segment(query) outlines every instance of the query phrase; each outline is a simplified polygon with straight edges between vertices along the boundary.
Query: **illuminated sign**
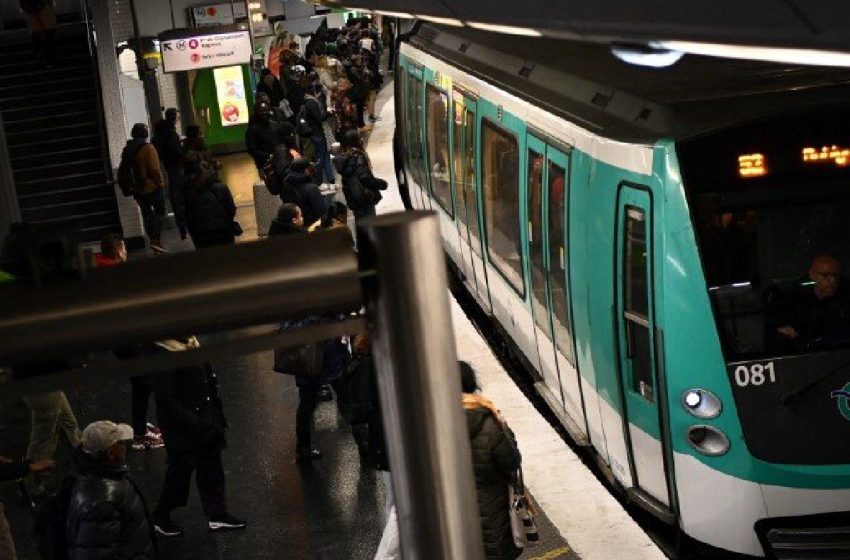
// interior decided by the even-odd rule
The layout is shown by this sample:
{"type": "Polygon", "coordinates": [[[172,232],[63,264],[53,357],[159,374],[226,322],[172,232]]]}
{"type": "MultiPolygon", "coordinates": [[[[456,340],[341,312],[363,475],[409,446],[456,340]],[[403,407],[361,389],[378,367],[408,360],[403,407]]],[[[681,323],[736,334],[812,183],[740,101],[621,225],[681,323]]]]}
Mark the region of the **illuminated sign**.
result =
{"type": "Polygon", "coordinates": [[[231,32],[207,34],[200,34],[196,36],[187,36],[177,39],[161,40],[161,48],[164,72],[172,72],[187,71],[249,63],[252,55],[249,32],[245,29],[231,32]]]}
{"type": "Polygon", "coordinates": [[[803,148],[802,152],[803,162],[812,163],[833,162],[836,166],[841,167],[847,166],[850,162],[850,148],[841,148],[835,145],[830,146],[823,146],[820,150],[810,147],[803,148]]]}
{"type": "Polygon", "coordinates": [[[249,119],[249,115],[243,76],[241,65],[221,68],[213,70],[221,122],[223,127],[247,124],[249,119]]]}
{"type": "Polygon", "coordinates": [[[738,156],[739,170],[739,175],[744,178],[757,177],[767,175],[767,170],[766,159],[764,155],[760,153],[756,153],[752,154],[746,154],[738,156]]]}

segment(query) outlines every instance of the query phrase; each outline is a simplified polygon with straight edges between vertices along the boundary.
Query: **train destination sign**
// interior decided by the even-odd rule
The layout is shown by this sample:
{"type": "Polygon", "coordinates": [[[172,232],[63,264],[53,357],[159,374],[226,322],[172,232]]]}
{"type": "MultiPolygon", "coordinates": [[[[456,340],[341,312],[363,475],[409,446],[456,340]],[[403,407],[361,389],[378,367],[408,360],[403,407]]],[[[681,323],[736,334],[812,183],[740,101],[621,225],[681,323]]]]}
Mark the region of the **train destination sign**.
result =
{"type": "Polygon", "coordinates": [[[160,38],[163,67],[164,72],[176,72],[246,64],[250,62],[252,53],[249,32],[245,30],[236,30],[227,32],[203,34],[170,39],[160,38]]]}

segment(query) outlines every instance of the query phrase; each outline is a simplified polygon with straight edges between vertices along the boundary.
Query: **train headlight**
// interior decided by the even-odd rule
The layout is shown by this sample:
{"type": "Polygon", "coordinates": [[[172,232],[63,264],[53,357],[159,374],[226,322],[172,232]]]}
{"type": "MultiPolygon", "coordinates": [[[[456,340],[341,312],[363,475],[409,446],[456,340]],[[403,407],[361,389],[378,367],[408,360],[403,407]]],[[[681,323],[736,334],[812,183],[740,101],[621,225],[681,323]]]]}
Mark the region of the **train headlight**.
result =
{"type": "Polygon", "coordinates": [[[688,428],[687,435],[688,441],[693,448],[704,455],[715,456],[719,456],[728,452],[730,445],[728,438],[723,432],[713,427],[705,425],[696,425],[688,428]]]}
{"type": "Polygon", "coordinates": [[[711,419],[716,417],[722,412],[722,405],[718,397],[709,391],[697,388],[686,390],[682,395],[682,405],[689,413],[698,418],[705,419],[711,419]]]}

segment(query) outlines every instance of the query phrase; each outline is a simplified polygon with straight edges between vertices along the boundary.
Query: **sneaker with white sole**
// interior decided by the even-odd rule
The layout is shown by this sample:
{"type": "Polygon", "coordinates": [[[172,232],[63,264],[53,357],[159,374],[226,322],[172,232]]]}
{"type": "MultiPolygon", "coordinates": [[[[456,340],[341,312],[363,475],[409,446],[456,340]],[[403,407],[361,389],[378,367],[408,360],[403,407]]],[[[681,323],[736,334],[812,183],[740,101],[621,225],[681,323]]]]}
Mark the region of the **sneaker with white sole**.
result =
{"type": "Polygon", "coordinates": [[[181,536],[183,532],[182,528],[175,523],[168,517],[154,516],[154,528],[156,533],[166,537],[174,537],[181,536]]]}
{"type": "Polygon", "coordinates": [[[162,437],[150,431],[148,431],[144,436],[135,436],[131,445],[132,449],[137,451],[162,448],[164,444],[162,437]]]}
{"type": "Polygon", "coordinates": [[[244,529],[247,525],[246,521],[234,517],[228,513],[224,513],[224,514],[213,516],[209,518],[208,524],[211,531],[220,531],[244,529]]]}

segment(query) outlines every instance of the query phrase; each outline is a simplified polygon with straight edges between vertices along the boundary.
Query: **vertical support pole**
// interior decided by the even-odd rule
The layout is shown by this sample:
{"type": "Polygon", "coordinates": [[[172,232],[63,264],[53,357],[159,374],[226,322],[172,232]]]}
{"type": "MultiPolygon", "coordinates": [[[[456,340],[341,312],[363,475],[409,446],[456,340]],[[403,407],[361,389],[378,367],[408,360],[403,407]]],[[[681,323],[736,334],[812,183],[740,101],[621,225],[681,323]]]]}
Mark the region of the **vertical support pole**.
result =
{"type": "Polygon", "coordinates": [[[483,547],[471,460],[470,444],[461,399],[460,382],[448,295],[447,277],[437,215],[432,212],[409,212],[384,215],[363,221],[358,232],[361,266],[377,269],[378,275],[364,282],[364,295],[371,324],[374,355],[396,500],[402,557],[406,560],[483,560],[483,547]]]}
{"type": "Polygon", "coordinates": [[[13,173],[11,159],[5,134],[2,116],[0,113],[0,243],[4,240],[7,233],[8,233],[10,224],[21,220],[21,213],[13,173]]]}

